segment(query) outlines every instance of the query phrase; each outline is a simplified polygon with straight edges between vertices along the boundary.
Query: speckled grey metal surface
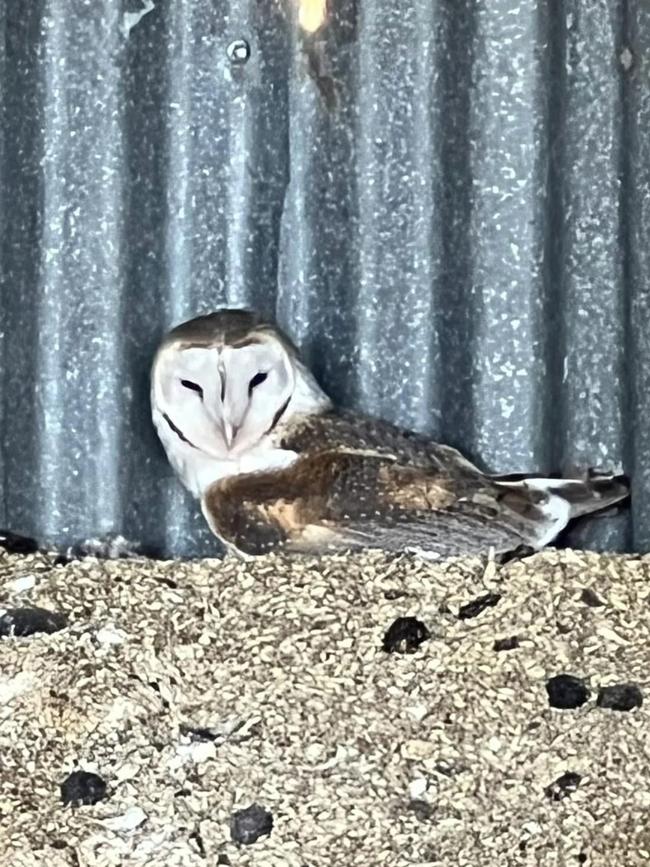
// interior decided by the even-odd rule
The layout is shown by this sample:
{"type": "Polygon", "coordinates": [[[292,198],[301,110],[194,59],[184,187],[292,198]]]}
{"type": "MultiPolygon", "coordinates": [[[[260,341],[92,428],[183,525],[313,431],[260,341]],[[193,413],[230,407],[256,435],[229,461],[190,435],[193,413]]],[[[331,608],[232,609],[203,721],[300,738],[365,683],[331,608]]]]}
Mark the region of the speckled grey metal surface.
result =
{"type": "Polygon", "coordinates": [[[280,319],[334,398],[452,442],[492,470],[550,470],[588,464],[627,469],[635,478],[633,521],[598,519],[577,540],[592,545],[650,549],[650,323],[648,233],[650,218],[649,83],[650,14],[638,0],[489,0],[330,0],[327,22],[313,37],[298,25],[298,12],[318,14],[319,0],[174,0],[84,0],[6,0],[0,7],[1,334],[2,525],[62,544],[112,531],[179,555],[215,551],[197,509],[170,474],[148,418],[148,366],[157,341],[171,324],[226,303],[254,306],[280,319]]]}

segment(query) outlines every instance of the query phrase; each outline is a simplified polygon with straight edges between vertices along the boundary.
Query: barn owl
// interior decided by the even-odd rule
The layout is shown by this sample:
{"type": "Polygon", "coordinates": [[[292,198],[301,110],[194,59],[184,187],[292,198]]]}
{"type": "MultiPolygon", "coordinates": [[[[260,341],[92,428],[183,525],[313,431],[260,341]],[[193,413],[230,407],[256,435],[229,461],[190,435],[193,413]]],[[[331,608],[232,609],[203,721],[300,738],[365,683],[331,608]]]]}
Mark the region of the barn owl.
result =
{"type": "Polygon", "coordinates": [[[602,509],[627,497],[627,485],[620,477],[597,475],[582,479],[508,478],[485,474],[455,449],[361,414],[336,409],[300,358],[296,348],[281,330],[248,311],[226,309],[185,322],[166,335],[154,358],[151,380],[152,418],[169,459],[187,488],[198,498],[209,526],[227,547],[245,556],[275,551],[318,553],[340,549],[378,548],[390,551],[414,550],[432,558],[492,550],[501,554],[523,545],[538,549],[550,543],[572,518],[602,509]]]}

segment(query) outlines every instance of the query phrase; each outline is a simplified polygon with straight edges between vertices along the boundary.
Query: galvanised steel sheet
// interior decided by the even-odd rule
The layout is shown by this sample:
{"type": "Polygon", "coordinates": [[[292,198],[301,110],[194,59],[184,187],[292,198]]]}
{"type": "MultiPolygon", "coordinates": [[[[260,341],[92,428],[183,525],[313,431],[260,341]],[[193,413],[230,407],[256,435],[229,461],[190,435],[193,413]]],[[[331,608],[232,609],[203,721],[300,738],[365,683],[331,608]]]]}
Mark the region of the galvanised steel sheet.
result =
{"type": "Polygon", "coordinates": [[[0,5],[0,258],[2,526],[63,545],[113,532],[170,554],[191,555],[217,551],[196,506],[172,476],[148,417],[148,370],[155,344],[172,324],[223,305],[250,305],[275,318],[292,334],[322,382],[338,401],[440,437],[495,471],[553,471],[586,464],[627,471],[635,481],[631,516],[598,519],[573,534],[577,544],[650,550],[650,6],[638,0],[230,0],[4,0],[0,5]]]}

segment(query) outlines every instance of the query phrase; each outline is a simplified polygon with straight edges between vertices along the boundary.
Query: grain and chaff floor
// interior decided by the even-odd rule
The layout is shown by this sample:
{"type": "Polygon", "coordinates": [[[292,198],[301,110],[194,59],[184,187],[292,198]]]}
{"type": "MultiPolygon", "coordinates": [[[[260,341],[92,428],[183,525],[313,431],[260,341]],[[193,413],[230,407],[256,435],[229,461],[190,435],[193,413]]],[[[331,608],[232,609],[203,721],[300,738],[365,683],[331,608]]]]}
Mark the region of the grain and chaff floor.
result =
{"type": "Polygon", "coordinates": [[[57,566],[48,555],[0,555],[0,607],[39,606],[66,615],[68,627],[55,633],[0,639],[0,865],[145,865],[295,867],[400,867],[408,865],[641,865],[650,861],[650,703],[625,713],[596,706],[600,687],[631,682],[645,690],[650,669],[650,558],[549,551],[501,566],[476,558],[437,564],[373,554],[316,558],[177,562],[87,559],[57,566]],[[92,806],[62,807],[60,784],[75,768],[97,773],[107,782],[107,797],[92,806]],[[231,841],[231,813],[255,803],[273,815],[272,833],[245,847],[231,841]],[[381,642],[395,618],[415,615],[430,634],[414,653],[386,653],[381,642]],[[546,680],[563,672],[585,680],[590,699],[575,711],[549,708],[546,680]],[[495,641],[516,638],[512,648],[496,651],[495,641]],[[464,607],[489,594],[490,603],[464,607]]]}

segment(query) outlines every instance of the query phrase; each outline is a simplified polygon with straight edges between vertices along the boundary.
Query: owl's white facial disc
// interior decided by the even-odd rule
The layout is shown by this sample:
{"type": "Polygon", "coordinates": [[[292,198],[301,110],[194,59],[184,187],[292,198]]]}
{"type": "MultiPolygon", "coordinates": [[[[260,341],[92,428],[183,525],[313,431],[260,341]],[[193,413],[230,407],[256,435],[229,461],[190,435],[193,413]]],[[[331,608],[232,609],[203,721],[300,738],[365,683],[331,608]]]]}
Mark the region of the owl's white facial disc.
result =
{"type": "Polygon", "coordinates": [[[295,417],[325,411],[331,404],[282,332],[248,311],[223,309],[188,321],[173,329],[161,345],[153,363],[151,395],[153,421],[171,463],[187,487],[198,497],[214,482],[226,476],[285,467],[297,458],[296,453],[280,448],[271,434],[282,425],[291,422],[295,417]]]}
{"type": "Polygon", "coordinates": [[[238,456],[258,445],[275,427],[286,411],[295,388],[295,371],[290,358],[282,344],[274,340],[265,340],[261,342],[252,342],[240,347],[226,345],[221,352],[222,381],[224,386],[223,401],[223,418],[226,441],[230,455],[238,456]]]}
{"type": "Polygon", "coordinates": [[[189,347],[172,344],[163,348],[156,358],[152,372],[152,417],[168,458],[188,489],[199,497],[212,482],[227,475],[286,465],[295,455],[272,449],[265,439],[287,410],[294,390],[295,374],[291,358],[281,343],[273,338],[262,338],[238,347],[226,345],[189,347]]]}

